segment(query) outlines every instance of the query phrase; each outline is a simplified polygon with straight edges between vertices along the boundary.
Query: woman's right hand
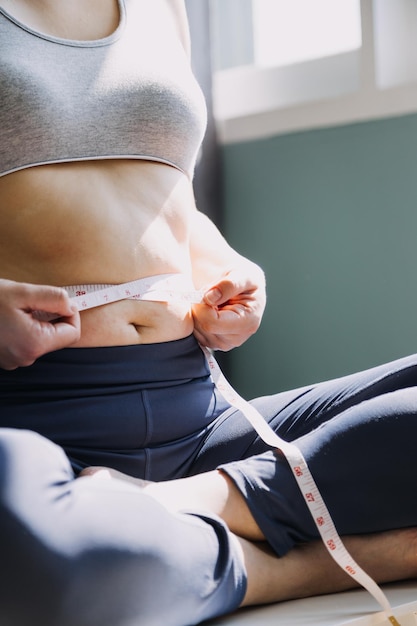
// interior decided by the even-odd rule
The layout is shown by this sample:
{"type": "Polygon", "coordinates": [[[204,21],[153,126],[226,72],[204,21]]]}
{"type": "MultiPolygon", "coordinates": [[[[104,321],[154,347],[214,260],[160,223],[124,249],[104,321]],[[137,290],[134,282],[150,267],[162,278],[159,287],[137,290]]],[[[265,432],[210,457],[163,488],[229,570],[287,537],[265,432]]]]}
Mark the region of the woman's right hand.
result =
{"type": "Polygon", "coordinates": [[[80,338],[80,318],[76,307],[72,304],[68,295],[63,288],[30,284],[1,279],[0,284],[0,367],[9,370],[22,366],[30,365],[43,354],[72,345],[80,338]],[[42,311],[50,314],[51,320],[45,321],[36,316],[36,311],[42,311]]]}

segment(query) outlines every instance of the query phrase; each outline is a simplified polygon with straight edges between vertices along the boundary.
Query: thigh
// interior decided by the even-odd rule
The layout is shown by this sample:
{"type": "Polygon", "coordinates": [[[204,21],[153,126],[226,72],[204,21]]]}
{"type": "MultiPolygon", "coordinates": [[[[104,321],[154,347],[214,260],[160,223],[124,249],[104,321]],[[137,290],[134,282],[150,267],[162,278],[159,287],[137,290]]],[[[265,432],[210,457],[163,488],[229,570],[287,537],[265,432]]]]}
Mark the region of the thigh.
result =
{"type": "Polygon", "coordinates": [[[224,524],[213,515],[172,514],[139,489],[125,482],[97,477],[74,478],[69,462],[60,448],[35,433],[0,428],[0,546],[3,574],[0,589],[0,622],[11,625],[30,624],[34,626],[120,626],[132,622],[153,625],[183,626],[192,614],[197,622],[234,609],[241,603],[245,588],[244,568],[224,524]]]}
{"type": "MultiPolygon", "coordinates": [[[[295,441],[305,458],[340,535],[369,533],[417,525],[417,506],[415,500],[415,486],[417,482],[417,458],[415,454],[415,443],[417,436],[417,388],[408,388],[384,394],[364,401],[343,411],[337,416],[295,441]]],[[[278,554],[283,554],[297,543],[311,540],[320,536],[287,462],[279,453],[268,452],[246,460],[224,465],[222,469],[232,478],[244,496],[255,519],[278,554]]]]}
{"type": "Polygon", "coordinates": [[[44,355],[31,366],[10,371],[0,370],[0,427],[33,430],[62,447],[76,472],[87,466],[95,465],[108,466],[133,476],[153,480],[166,480],[180,477],[185,473],[212,423],[228,406],[213,387],[207,362],[195,338],[191,336],[181,340],[157,344],[146,344],[93,348],[69,348],[44,355]]]}
{"type": "MultiPolygon", "coordinates": [[[[303,436],[352,407],[357,406],[370,399],[380,397],[393,391],[417,386],[417,354],[373,368],[336,379],[273,395],[257,398],[251,402],[268,422],[279,436],[288,441],[293,441],[303,436]]],[[[244,459],[263,452],[268,449],[240,411],[229,407],[212,425],[201,447],[190,472],[197,473],[213,469],[219,464],[240,459],[244,459]]]]}

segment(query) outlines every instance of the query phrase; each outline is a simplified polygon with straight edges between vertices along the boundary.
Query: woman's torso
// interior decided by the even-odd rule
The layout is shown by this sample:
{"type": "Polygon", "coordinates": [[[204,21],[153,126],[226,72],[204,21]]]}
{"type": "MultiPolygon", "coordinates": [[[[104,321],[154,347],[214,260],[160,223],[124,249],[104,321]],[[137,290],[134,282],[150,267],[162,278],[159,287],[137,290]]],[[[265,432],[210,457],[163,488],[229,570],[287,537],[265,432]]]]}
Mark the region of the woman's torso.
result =
{"type": "MultiPolygon", "coordinates": [[[[0,275],[14,280],[57,285],[111,283],[118,284],[160,273],[182,273],[192,276],[189,252],[189,217],[195,207],[190,177],[176,167],[160,161],[158,154],[153,162],[145,158],[124,159],[119,147],[117,157],[103,160],[96,154],[93,160],[36,165],[8,173],[0,178],[0,275]]],[[[121,345],[167,341],[184,337],[192,332],[193,326],[189,306],[182,303],[170,304],[125,300],[82,313],[82,336],[78,346],[121,345]]],[[[114,26],[114,2],[105,2],[109,12],[97,32],[89,31],[90,38],[105,36],[114,26]]],[[[0,2],[0,7],[11,11],[11,2],[0,2]]],[[[77,39],[77,32],[66,34],[77,39]]],[[[45,22],[44,29],[55,27],[45,22]]],[[[64,47],[58,46],[57,51],[61,54],[64,47]]],[[[116,49],[108,47],[109,55],[116,49]]],[[[54,35],[63,36],[59,29],[54,35]]]]}
{"type": "MultiPolygon", "coordinates": [[[[0,272],[3,277],[25,282],[58,285],[114,283],[119,284],[147,276],[166,273],[191,273],[188,245],[188,215],[193,209],[193,198],[188,180],[179,172],[170,166],[145,162],[119,161],[42,166],[10,174],[0,179],[0,272]]],[[[192,332],[192,320],[188,305],[180,303],[170,304],[126,300],[82,312],[82,336],[79,345],[120,345],[177,339],[192,332]]]]}

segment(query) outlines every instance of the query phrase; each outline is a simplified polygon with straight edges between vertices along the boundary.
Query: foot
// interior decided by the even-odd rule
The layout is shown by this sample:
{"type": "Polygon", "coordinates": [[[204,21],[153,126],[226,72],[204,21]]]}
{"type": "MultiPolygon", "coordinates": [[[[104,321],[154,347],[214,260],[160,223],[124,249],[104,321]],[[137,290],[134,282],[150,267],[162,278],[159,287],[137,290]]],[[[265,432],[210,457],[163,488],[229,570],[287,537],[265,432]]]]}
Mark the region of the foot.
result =
{"type": "Polygon", "coordinates": [[[144,489],[153,483],[143,479],[133,477],[129,475],[116,470],[111,468],[96,466],[83,469],[80,473],[80,477],[87,476],[108,477],[106,478],[121,480],[131,483],[140,488],[144,489]]]}

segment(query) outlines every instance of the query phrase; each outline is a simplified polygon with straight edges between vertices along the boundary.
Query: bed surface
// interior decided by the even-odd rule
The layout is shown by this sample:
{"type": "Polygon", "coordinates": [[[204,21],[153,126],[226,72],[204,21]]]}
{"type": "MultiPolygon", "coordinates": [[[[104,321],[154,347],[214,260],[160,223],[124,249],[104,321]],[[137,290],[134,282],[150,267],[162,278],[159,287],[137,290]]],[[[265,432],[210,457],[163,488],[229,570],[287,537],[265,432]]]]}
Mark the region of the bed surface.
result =
{"type": "MultiPolygon", "coordinates": [[[[343,626],[391,626],[390,622],[386,619],[376,602],[369,593],[363,589],[293,601],[262,607],[242,610],[232,615],[205,622],[205,626],[343,626]]],[[[382,587],[394,609],[395,615],[401,626],[417,626],[417,619],[413,613],[417,611],[417,580],[385,585],[382,587]]]]}

